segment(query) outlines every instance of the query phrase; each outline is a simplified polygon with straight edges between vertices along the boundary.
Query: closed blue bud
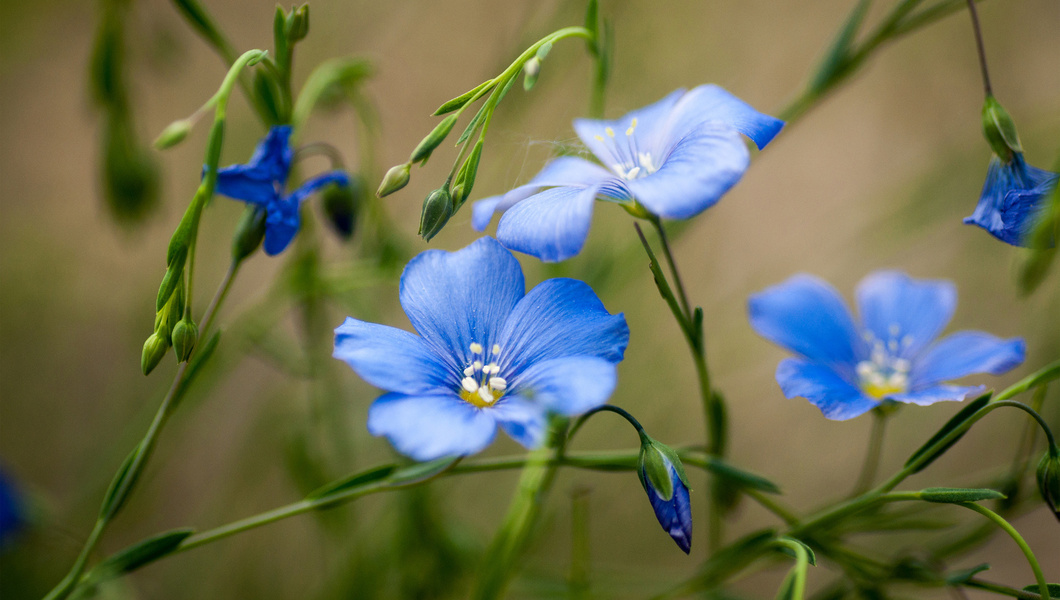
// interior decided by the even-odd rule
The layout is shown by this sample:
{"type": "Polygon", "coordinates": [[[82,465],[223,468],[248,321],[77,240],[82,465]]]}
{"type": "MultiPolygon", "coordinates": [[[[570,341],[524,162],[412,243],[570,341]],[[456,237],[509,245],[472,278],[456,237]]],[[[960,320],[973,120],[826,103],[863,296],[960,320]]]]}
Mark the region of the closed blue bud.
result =
{"type": "Polygon", "coordinates": [[[687,555],[691,551],[692,522],[689,491],[683,466],[677,454],[671,448],[643,435],[638,467],[639,476],[659,523],[675,542],[687,555]]]}

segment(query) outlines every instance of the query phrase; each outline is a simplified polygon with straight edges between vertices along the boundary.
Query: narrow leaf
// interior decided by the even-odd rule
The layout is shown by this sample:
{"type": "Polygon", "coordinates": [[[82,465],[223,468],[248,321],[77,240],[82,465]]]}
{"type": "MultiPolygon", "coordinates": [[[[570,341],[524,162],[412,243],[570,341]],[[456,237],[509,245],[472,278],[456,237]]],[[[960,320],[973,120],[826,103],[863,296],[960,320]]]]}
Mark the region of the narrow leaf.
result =
{"type": "Polygon", "coordinates": [[[1060,377],[1060,359],[1043,368],[1019,381],[1003,391],[997,396],[996,400],[999,401],[1009,399],[1034,387],[1048,383],[1060,377]]]}
{"type": "Polygon", "coordinates": [[[125,481],[128,476],[131,466],[140,451],[139,443],[130,454],[125,459],[111,483],[105,495],[100,514],[100,518],[104,520],[109,520],[120,509],[135,478],[126,485],[125,481]]]}
{"type": "MultiPolygon", "coordinates": [[[[815,554],[813,550],[806,544],[800,540],[788,537],[784,537],[783,539],[795,542],[804,548],[807,553],[807,558],[810,565],[817,566],[815,554]]],[[[783,545],[778,545],[777,548],[780,552],[792,558],[797,558],[796,552],[790,547],[783,545]]]]}
{"type": "Polygon", "coordinates": [[[417,463],[397,470],[389,479],[389,483],[396,485],[407,485],[420,482],[429,479],[451,467],[454,463],[458,461],[463,457],[443,457],[429,462],[417,463]]]}
{"type": "MultiPolygon", "coordinates": [[[[953,417],[906,461],[905,466],[907,467],[917,461],[923,456],[938,442],[967,421],[975,413],[987,404],[990,400],[992,392],[987,392],[964,407],[953,417]]],[[[920,472],[946,451],[964,435],[963,431],[962,433],[943,446],[933,451],[931,455],[918,466],[914,472],[920,472]]]]}
{"type": "MultiPolygon", "coordinates": [[[[1060,584],[1054,583],[1047,583],[1048,597],[1053,599],[1060,598],[1060,584]]],[[[1024,591],[1035,593],[1041,595],[1038,584],[1033,584],[1023,588],[1024,591]]]]}
{"type": "Polygon", "coordinates": [[[738,486],[774,494],[782,493],[780,488],[774,483],[763,477],[738,468],[717,457],[708,457],[706,468],[719,477],[726,479],[731,483],[738,486]]]}
{"type": "Polygon", "coordinates": [[[946,582],[951,585],[962,585],[968,582],[973,577],[979,573],[988,570],[991,566],[987,563],[983,563],[970,568],[955,571],[946,576],[946,582]]]}
{"type": "Polygon", "coordinates": [[[933,487],[935,488],[927,488],[919,492],[919,497],[927,502],[942,503],[957,503],[976,502],[984,500],[999,499],[1005,498],[1005,495],[995,490],[989,489],[933,487]]]}
{"type": "Polygon", "coordinates": [[[398,465],[390,464],[375,467],[363,472],[357,473],[346,478],[326,484],[308,494],[306,500],[318,500],[328,496],[347,491],[388,478],[396,470],[398,465]]]}
{"type": "Polygon", "coordinates": [[[105,559],[94,571],[93,579],[98,582],[128,573],[157,560],[171,553],[178,548],[181,542],[194,533],[192,528],[183,528],[165,532],[132,545],[105,559]]]}
{"type": "Polygon", "coordinates": [[[493,84],[493,80],[488,80],[461,95],[442,104],[433,114],[433,116],[439,116],[461,108],[469,102],[477,94],[493,84]]]}

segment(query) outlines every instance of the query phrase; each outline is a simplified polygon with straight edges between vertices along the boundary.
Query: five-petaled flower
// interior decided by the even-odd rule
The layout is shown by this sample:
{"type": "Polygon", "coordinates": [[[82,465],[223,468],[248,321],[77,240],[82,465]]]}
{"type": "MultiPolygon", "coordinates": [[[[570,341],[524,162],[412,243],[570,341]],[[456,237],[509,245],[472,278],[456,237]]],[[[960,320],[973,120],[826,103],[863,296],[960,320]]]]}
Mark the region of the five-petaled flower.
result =
{"type": "Polygon", "coordinates": [[[523,274],[514,256],[488,236],[455,253],[429,249],[410,261],[401,276],[399,296],[402,307],[419,336],[402,330],[349,318],[337,329],[334,356],[348,363],[366,382],[388,391],[369,407],[368,428],[373,435],[385,435],[399,451],[419,461],[476,453],[491,443],[498,425],[518,442],[531,449],[544,441],[549,413],[572,416],[604,404],[616,385],[616,363],[622,360],[630,333],[623,316],[609,314],[593,291],[584,282],[568,279],[548,279],[525,294],[523,274]]]}
{"type": "Polygon", "coordinates": [[[961,386],[942,383],[974,373],[1002,374],[1023,362],[1026,346],[1021,338],[1004,340],[979,331],[961,331],[934,342],[950,320],[956,305],[956,290],[950,281],[913,279],[901,272],[881,271],[868,275],[859,285],[856,293],[861,322],[856,324],[838,293],[821,279],[801,274],[749,297],[750,324],[759,334],[799,355],[780,362],[775,375],[786,397],[805,397],[830,419],[843,420],[856,417],[887,401],[926,405],[945,400],[959,401],[984,390],[983,386],[961,386]]]}
{"type": "Polygon", "coordinates": [[[502,212],[496,238],[507,247],[549,261],[562,261],[579,253],[587,236],[595,198],[626,205],[636,214],[647,214],[678,220],[691,217],[714,205],[741,177],[749,165],[749,152],[740,134],[748,135],[760,149],[770,142],[780,130],[784,122],[761,113],[717,85],[703,85],[688,92],[678,90],[657,102],[612,121],[579,119],[573,123],[578,136],[604,166],[576,157],[561,157],[550,162],[533,180],[502,195],[480,200],[473,207],[472,227],[482,232],[496,212],[502,212]]]}
{"type": "Polygon", "coordinates": [[[285,192],[294,153],[289,143],[292,128],[288,125],[272,126],[260,142],[248,163],[219,168],[216,189],[217,193],[252,204],[266,211],[264,250],[269,255],[279,254],[288,246],[300,227],[300,204],[313,192],[330,184],[349,185],[349,175],[343,171],[336,170],[324,173],[308,180],[289,194],[285,192]]]}
{"type": "Polygon", "coordinates": [[[1011,160],[1007,162],[995,155],[991,161],[979,201],[973,214],[964,219],[964,223],[978,225],[1002,241],[1015,246],[1027,246],[1029,242],[1028,235],[1033,228],[1046,204],[1045,200],[1056,186],[1060,175],[1028,165],[1020,152],[1013,152],[1011,160]]]}

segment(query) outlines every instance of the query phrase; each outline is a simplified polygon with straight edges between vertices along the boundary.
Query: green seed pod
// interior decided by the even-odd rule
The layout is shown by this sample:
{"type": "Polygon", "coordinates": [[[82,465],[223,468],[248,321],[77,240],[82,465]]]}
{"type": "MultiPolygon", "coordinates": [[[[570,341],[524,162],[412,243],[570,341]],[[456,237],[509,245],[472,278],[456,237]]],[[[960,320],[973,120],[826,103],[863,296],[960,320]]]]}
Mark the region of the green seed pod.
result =
{"type": "Polygon", "coordinates": [[[388,170],[381,184],[377,191],[377,196],[382,198],[403,188],[409,183],[410,177],[410,163],[397,165],[388,170]]]}
{"type": "Polygon", "coordinates": [[[431,192],[425,200],[422,209],[419,233],[425,241],[429,241],[443,229],[453,213],[453,206],[452,199],[447,189],[443,187],[431,192]]]}
{"type": "Polygon", "coordinates": [[[142,371],[145,376],[149,374],[161,361],[169,349],[169,345],[166,340],[156,332],[149,336],[145,342],[142,350],[141,365],[142,371]]]}
{"type": "Polygon", "coordinates": [[[1052,445],[1049,450],[1042,458],[1037,467],[1036,475],[1038,487],[1043,499],[1053,512],[1057,519],[1060,520],[1060,449],[1052,445]]]}
{"type": "Polygon", "coordinates": [[[191,354],[197,342],[198,334],[198,330],[196,324],[185,317],[174,326],[171,334],[173,347],[179,362],[187,361],[191,354]]]}
{"type": "Polygon", "coordinates": [[[260,206],[248,205],[244,211],[237,226],[233,237],[232,252],[233,261],[242,261],[256,251],[263,241],[266,227],[266,210],[260,206]]]}

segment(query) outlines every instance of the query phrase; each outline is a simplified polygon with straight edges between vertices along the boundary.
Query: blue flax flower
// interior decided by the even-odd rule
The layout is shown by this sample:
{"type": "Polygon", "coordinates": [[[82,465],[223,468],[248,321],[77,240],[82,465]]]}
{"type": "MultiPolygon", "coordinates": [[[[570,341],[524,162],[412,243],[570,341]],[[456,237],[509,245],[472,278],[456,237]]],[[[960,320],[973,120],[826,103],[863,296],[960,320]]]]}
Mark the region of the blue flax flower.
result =
{"type": "Polygon", "coordinates": [[[686,554],[690,553],[692,534],[692,520],[690,498],[690,493],[686,483],[686,475],[675,452],[667,447],[660,448],[652,439],[647,446],[642,445],[638,471],[639,478],[647,494],[658,521],[662,527],[686,554]],[[650,464],[646,461],[648,452],[655,454],[650,464]],[[658,486],[654,482],[650,469],[656,469],[655,476],[658,486]]]}
{"type": "Polygon", "coordinates": [[[900,272],[878,271],[861,280],[856,293],[861,323],[856,323],[838,293],[824,281],[808,275],[795,275],[785,282],[749,297],[750,324],[760,335],[796,353],[798,357],[785,359],[778,366],[775,377],[787,398],[804,397],[820,409],[828,419],[845,420],[862,414],[886,401],[926,405],[945,400],[959,401],[983,391],[983,386],[961,386],[942,383],[975,373],[1002,374],[1023,362],[1026,346],[1021,338],[1004,340],[979,331],[962,331],[934,341],[949,322],[956,305],[956,290],[950,281],[915,280],[900,272]]]}
{"type": "Polygon", "coordinates": [[[679,89],[660,101],[612,121],[580,119],[573,123],[578,136],[603,166],[578,157],[561,157],[550,162],[532,181],[507,193],[478,201],[473,208],[472,226],[482,232],[497,211],[503,213],[497,228],[497,239],[507,247],[549,261],[562,261],[579,253],[587,236],[595,198],[627,205],[634,211],[672,219],[690,218],[715,204],[741,177],[749,165],[749,152],[740,134],[748,135],[760,149],[770,142],[782,127],[784,122],[756,111],[749,105],[716,85],[702,85],[688,92],[679,89]]]}
{"type": "Polygon", "coordinates": [[[980,198],[973,215],[964,219],[964,223],[978,225],[1002,241],[1015,246],[1025,246],[1030,242],[1027,238],[1046,204],[1044,200],[1056,186],[1060,175],[1028,165],[1020,152],[1013,152],[1011,161],[1005,162],[995,155],[991,160],[980,198]]]}
{"type": "Polygon", "coordinates": [[[270,255],[277,255],[287,247],[296,234],[300,226],[300,204],[313,192],[330,184],[349,185],[349,176],[341,170],[330,171],[310,179],[289,194],[285,193],[294,153],[289,143],[292,128],[288,125],[272,126],[260,142],[248,163],[219,168],[216,189],[217,193],[257,206],[266,211],[266,226],[263,250],[270,255]]]}
{"type": "Polygon", "coordinates": [[[349,318],[337,329],[334,356],[346,362],[367,382],[388,391],[369,407],[368,428],[373,435],[386,436],[399,451],[419,461],[475,453],[492,443],[497,425],[528,449],[540,445],[546,433],[548,413],[573,416],[604,404],[616,385],[616,365],[622,358],[630,335],[623,315],[610,315],[592,290],[584,282],[568,279],[548,279],[525,294],[523,274],[515,257],[492,238],[482,238],[456,253],[429,249],[408,263],[400,280],[399,301],[419,336],[402,330],[349,318]]]}

